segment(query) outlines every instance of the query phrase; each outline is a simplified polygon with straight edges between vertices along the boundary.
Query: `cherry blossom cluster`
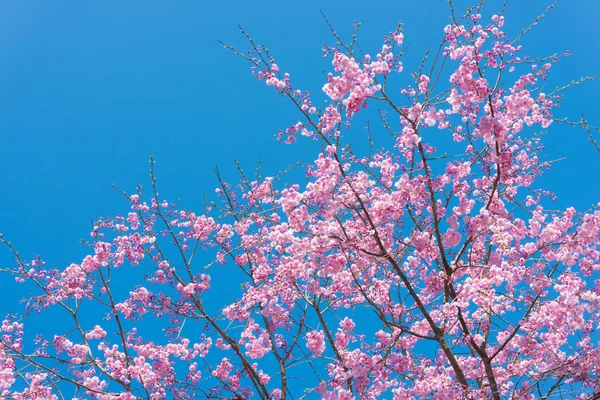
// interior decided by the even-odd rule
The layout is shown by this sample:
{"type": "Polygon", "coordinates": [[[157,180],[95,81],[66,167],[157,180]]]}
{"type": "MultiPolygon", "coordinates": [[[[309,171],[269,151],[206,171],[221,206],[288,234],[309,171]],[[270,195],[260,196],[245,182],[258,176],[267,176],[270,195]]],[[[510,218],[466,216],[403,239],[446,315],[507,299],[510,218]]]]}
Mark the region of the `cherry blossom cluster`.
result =
{"type": "Polygon", "coordinates": [[[445,27],[441,53],[404,88],[391,88],[386,76],[402,72],[403,31],[399,28],[386,37],[376,56],[355,53],[354,46],[327,47],[333,69],[322,89],[328,99],[323,106],[314,105],[309,92],[292,89],[290,77],[261,46],[249,58],[255,75],[295,104],[302,116],[279,134],[292,144],[298,133],[321,143],[314,160],[306,166],[306,183],[285,185],[273,176],[249,181],[244,174],[236,187],[220,182],[216,203],[200,215],[159,197],[153,172],[150,200],[141,191],[127,196],[130,206],[127,214],[96,222],[89,238],[90,254],[65,268],[50,268],[40,258],[26,263],[17,257],[16,280],[32,289],[22,319],[11,315],[2,322],[0,345],[0,394],[17,399],[95,398],[100,399],[232,398],[288,399],[307,395],[330,399],[469,399],[600,398],[600,202],[587,210],[550,210],[536,179],[550,168],[538,131],[551,127],[559,97],[541,90],[551,65],[534,66],[520,58],[521,46],[502,30],[505,17],[494,14],[485,25],[483,16],[476,12],[445,27]],[[381,107],[382,132],[373,132],[373,140],[392,137],[391,147],[375,151],[359,145],[359,134],[347,128],[368,103],[381,107]],[[27,343],[27,317],[52,310],[66,315],[69,323],[56,326],[53,336],[42,334],[27,343]],[[437,148],[440,134],[458,150],[450,155],[437,148]],[[91,322],[83,315],[90,312],[104,317],[91,322]],[[444,87],[438,78],[448,71],[444,87]]]}

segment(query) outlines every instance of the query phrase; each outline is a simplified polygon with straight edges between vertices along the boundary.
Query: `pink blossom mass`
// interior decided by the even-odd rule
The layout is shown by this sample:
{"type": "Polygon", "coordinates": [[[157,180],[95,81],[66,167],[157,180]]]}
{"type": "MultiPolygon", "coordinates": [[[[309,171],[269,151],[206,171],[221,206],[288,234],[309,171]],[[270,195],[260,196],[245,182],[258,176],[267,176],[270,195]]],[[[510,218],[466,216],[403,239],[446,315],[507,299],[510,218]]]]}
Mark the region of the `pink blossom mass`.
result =
{"type": "MultiPolygon", "coordinates": [[[[0,343],[0,397],[8,399],[303,399],[600,399],[600,202],[585,210],[553,210],[550,196],[536,184],[541,174],[553,174],[541,132],[559,128],[561,93],[543,85],[560,56],[525,57],[518,33],[503,31],[504,15],[488,15],[475,6],[463,18],[456,13],[446,27],[438,27],[444,42],[419,65],[403,65],[402,55],[411,39],[400,23],[376,49],[368,49],[342,39],[332,30],[337,45],[323,48],[331,63],[314,95],[295,86],[294,77],[263,47],[249,40],[250,54],[227,46],[252,64],[252,74],[294,106],[289,126],[280,132],[281,142],[312,141],[315,156],[305,167],[305,181],[286,180],[286,174],[267,177],[243,174],[233,186],[221,180],[216,203],[198,211],[182,209],[176,199],[162,199],[151,159],[151,185],[127,196],[122,215],[97,220],[88,239],[89,254],[65,267],[50,266],[40,258],[23,260],[4,237],[17,262],[11,272],[26,290],[23,307],[2,320],[0,343]],[[28,333],[28,316],[58,311],[66,316],[52,335],[28,333]],[[380,119],[371,120],[372,139],[351,123],[367,108],[379,110],[380,119]],[[116,282],[117,269],[136,269],[144,277],[138,281],[116,282]],[[231,300],[223,304],[211,300],[224,289],[231,300]],[[448,148],[437,148],[433,141],[447,136],[448,148]]],[[[584,130],[594,129],[583,120],[571,122],[584,130]]]]}

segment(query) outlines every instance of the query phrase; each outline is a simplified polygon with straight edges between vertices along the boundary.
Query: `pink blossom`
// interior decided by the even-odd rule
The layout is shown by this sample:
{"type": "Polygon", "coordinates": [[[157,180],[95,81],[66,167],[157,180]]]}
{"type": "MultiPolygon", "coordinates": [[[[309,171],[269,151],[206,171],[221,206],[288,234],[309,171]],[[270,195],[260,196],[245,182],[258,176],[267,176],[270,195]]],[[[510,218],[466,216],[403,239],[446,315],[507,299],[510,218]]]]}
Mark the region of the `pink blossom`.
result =
{"type": "Polygon", "coordinates": [[[324,332],[320,331],[311,331],[306,334],[307,345],[306,345],[311,352],[313,357],[318,357],[322,355],[325,350],[324,332]]]}

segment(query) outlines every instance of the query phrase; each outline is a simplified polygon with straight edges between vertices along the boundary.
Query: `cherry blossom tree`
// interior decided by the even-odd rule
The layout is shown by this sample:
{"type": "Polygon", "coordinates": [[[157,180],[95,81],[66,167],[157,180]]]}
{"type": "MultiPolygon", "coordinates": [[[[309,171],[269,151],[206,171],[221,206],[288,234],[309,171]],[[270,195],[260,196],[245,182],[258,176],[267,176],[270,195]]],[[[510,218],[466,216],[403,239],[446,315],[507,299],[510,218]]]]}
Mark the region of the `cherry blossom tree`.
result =
{"type": "Polygon", "coordinates": [[[504,13],[483,17],[480,3],[460,18],[454,11],[441,45],[408,74],[403,66],[404,36],[401,24],[386,37],[375,55],[364,54],[355,36],[346,43],[331,29],[337,44],[323,49],[333,64],[322,89],[328,100],[318,105],[314,96],[293,86],[291,75],[282,72],[269,52],[249,38],[250,54],[225,46],[251,63],[254,75],[294,104],[300,118],[280,133],[281,141],[313,140],[316,159],[305,167],[306,184],[286,181],[286,175],[242,177],[232,186],[219,177],[218,199],[197,213],[160,198],[152,159],[150,192],[123,193],[130,205],[127,213],[95,222],[89,241],[90,255],[62,269],[49,266],[40,257],[26,262],[3,236],[17,263],[10,271],[28,292],[24,308],[4,318],[0,330],[0,394],[6,399],[191,399],[195,398],[274,399],[322,398],[327,399],[501,399],[600,398],[600,203],[585,211],[546,209],[551,197],[535,181],[552,166],[542,143],[542,131],[570,124],[585,128],[593,141],[594,128],[586,120],[568,121],[554,115],[564,90],[586,78],[544,93],[542,83],[560,56],[526,58],[519,42],[538,21],[515,37],[503,31],[504,13]],[[29,317],[56,312],[65,317],[42,332],[27,332],[29,317]],[[369,124],[368,137],[350,124],[368,106],[380,119],[369,124]],[[119,280],[124,269],[136,271],[141,280],[119,280]],[[441,150],[434,145],[440,136],[448,138],[441,150]]]}

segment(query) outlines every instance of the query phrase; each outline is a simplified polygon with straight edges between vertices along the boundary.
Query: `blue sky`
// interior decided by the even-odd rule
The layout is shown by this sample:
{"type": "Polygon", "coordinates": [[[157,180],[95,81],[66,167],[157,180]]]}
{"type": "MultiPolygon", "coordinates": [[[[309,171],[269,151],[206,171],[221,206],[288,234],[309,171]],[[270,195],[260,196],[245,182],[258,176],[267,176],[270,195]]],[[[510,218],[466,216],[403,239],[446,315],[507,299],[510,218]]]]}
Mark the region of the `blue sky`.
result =
{"type": "MultiPolygon", "coordinates": [[[[234,157],[251,173],[261,156],[263,174],[273,174],[298,160],[310,161],[319,150],[305,139],[293,146],[276,143],[274,134],[299,119],[292,106],[251,76],[248,63],[225,50],[216,40],[222,40],[244,51],[249,47],[236,26],[241,25],[256,41],[267,46],[282,69],[291,73],[295,86],[319,94],[330,64],[322,58],[321,45],[334,42],[319,11],[321,7],[340,34],[349,39],[354,19],[362,22],[360,39],[364,50],[375,54],[383,36],[403,20],[405,43],[410,45],[404,62],[407,72],[416,66],[425,50],[437,47],[449,14],[446,0],[394,1],[376,3],[360,1],[228,1],[216,2],[183,0],[172,2],[145,0],[89,2],[61,1],[33,2],[0,0],[0,191],[3,204],[0,213],[0,230],[27,259],[38,253],[52,266],[62,267],[81,260],[88,250],[78,240],[88,237],[92,219],[127,212],[128,205],[110,183],[132,193],[137,184],[148,186],[148,157],[154,153],[161,195],[168,199],[182,199],[183,207],[201,210],[203,192],[212,194],[217,183],[213,170],[217,164],[227,179],[235,183],[234,157]]],[[[533,55],[560,53],[567,49],[575,55],[554,66],[548,85],[551,89],[583,76],[599,74],[600,3],[588,0],[563,0],[524,40],[525,53],[533,55]]],[[[553,125],[544,139],[554,158],[566,157],[542,182],[559,196],[556,206],[583,209],[600,200],[597,173],[600,169],[600,155],[588,141],[585,131],[553,125]]],[[[591,123],[600,125],[597,111],[600,82],[594,81],[570,90],[558,115],[578,119],[582,111],[591,123]]],[[[551,1],[515,1],[510,2],[506,14],[506,29],[513,38],[542,12],[551,1]]],[[[0,311],[15,305],[19,297],[8,277],[0,275],[0,289],[9,293],[0,311]]],[[[483,18],[489,18],[502,4],[498,1],[488,1],[483,18]]],[[[0,268],[11,262],[10,255],[5,249],[0,250],[0,268]]],[[[470,1],[455,1],[456,9],[462,12],[470,1]]]]}

